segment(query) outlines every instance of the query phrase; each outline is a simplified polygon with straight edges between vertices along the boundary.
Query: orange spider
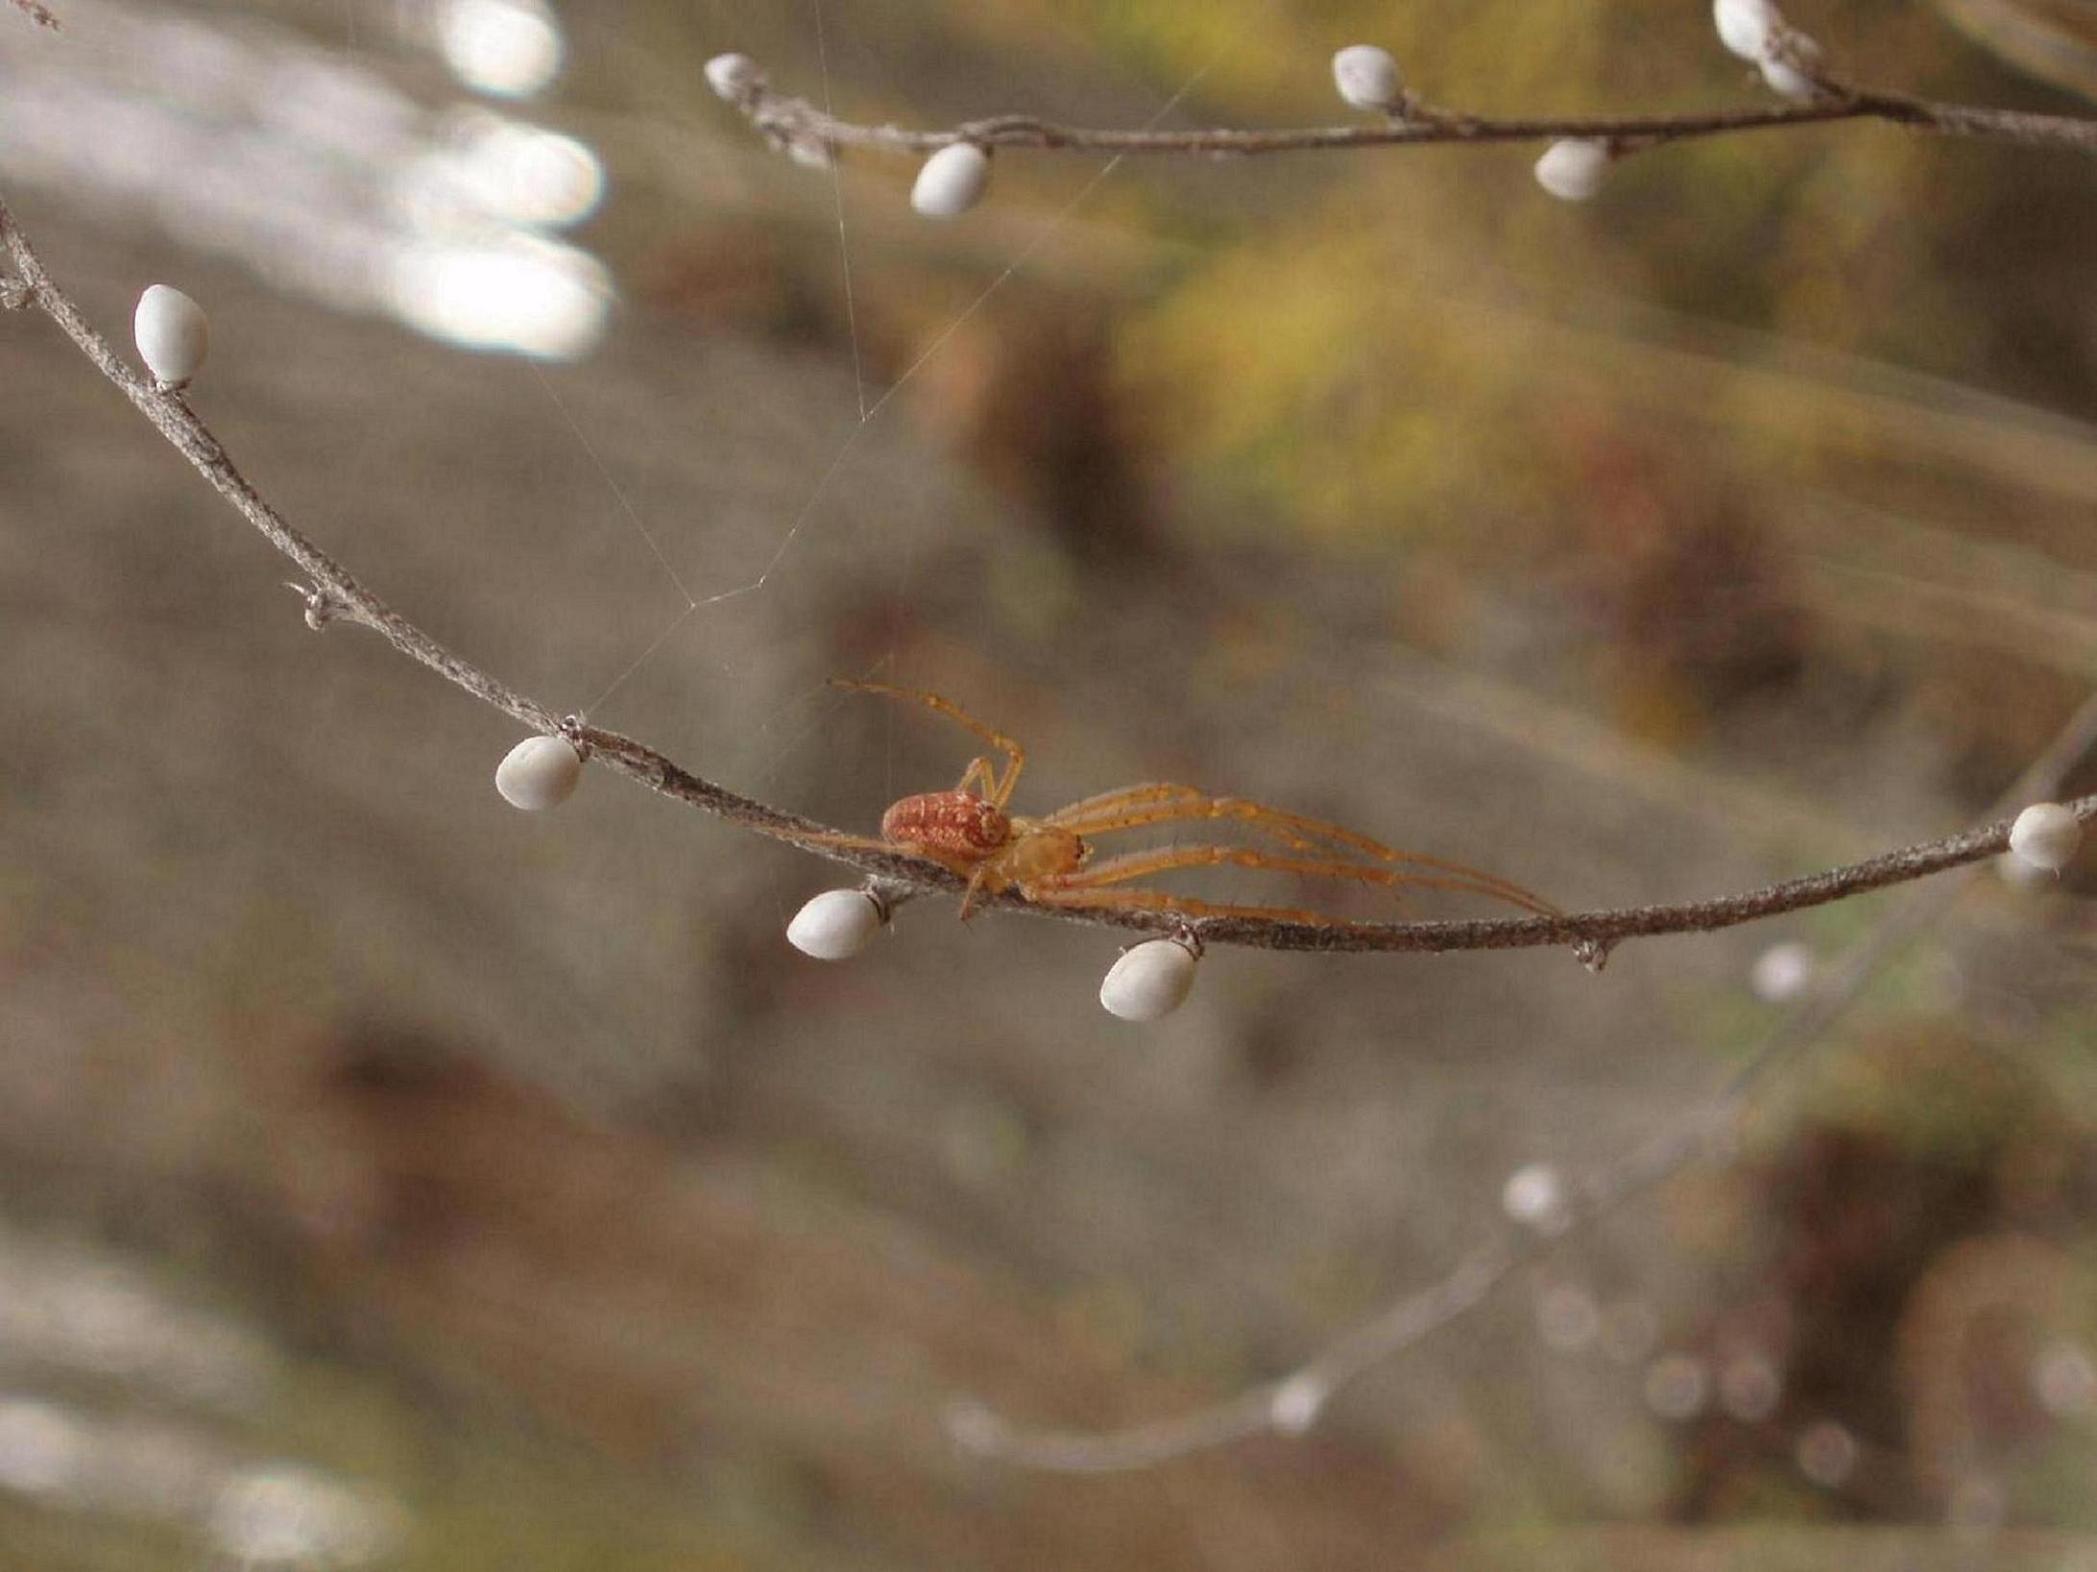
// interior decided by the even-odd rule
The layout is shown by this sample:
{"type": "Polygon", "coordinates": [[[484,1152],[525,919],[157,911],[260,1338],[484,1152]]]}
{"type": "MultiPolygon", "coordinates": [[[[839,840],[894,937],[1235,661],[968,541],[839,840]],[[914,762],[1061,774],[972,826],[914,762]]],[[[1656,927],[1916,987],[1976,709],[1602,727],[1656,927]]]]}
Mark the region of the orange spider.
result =
{"type": "Polygon", "coordinates": [[[956,721],[1006,756],[1003,772],[985,756],[971,759],[956,788],[902,797],[884,813],[879,839],[828,833],[811,839],[836,846],[910,854],[938,864],[968,881],[960,916],[968,918],[978,897],[1013,890],[1033,904],[1170,911],[1194,917],[1246,917],[1345,926],[1347,921],[1299,908],[1212,902],[1149,889],[1119,888],[1131,882],[1178,869],[1227,865],[1396,888],[1414,886],[1473,893],[1549,916],[1559,909],[1509,881],[1462,865],[1393,849],[1350,830],[1249,799],[1212,796],[1192,787],[1166,783],[1143,784],[1095,795],[1036,819],[1006,811],[1026,761],[1023,748],[936,693],[833,678],[833,686],[922,704],[956,721]],[[1283,843],[1283,851],[1204,842],[1132,852],[1094,862],[1090,837],[1133,828],[1199,820],[1239,820],[1283,843]]]}

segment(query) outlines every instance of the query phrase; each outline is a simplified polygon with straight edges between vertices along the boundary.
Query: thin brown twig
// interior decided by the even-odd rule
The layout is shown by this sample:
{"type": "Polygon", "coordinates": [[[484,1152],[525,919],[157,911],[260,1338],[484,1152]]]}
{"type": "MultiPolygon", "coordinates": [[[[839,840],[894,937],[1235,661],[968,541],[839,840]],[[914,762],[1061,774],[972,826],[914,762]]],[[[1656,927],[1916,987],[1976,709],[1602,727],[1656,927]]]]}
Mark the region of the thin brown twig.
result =
{"type": "Polygon", "coordinates": [[[1569,139],[1600,140],[1624,150],[1731,134],[1859,121],[1889,123],[1920,132],[2097,153],[2097,120],[1935,101],[1823,80],[1824,93],[1811,101],[1679,114],[1495,117],[1444,111],[1409,99],[1400,113],[1349,125],[1286,128],[1102,129],[1064,125],[1018,114],[989,117],[938,130],[864,124],[838,118],[803,98],[774,92],[760,72],[742,78],[734,103],[766,138],[779,146],[829,150],[852,147],[922,155],[961,141],[989,149],[1003,147],[1139,155],[1231,157],[1413,145],[1523,143],[1569,139]]]}
{"type": "MultiPolygon", "coordinates": [[[[880,882],[893,898],[902,890],[959,893],[965,882],[939,865],[906,854],[824,844],[817,838],[841,831],[742,795],[692,773],[644,743],[558,712],[518,692],[454,652],[387,604],[279,514],[242,473],[184,395],[134,372],[89,324],[48,273],[2,199],[0,233],[17,275],[0,283],[6,305],[41,309],[230,504],[303,572],[308,623],[350,622],[372,629],[398,650],[535,731],[567,735],[588,758],[657,791],[733,823],[847,865],[880,882]]],[[[978,908],[1017,911],[1141,933],[1193,935],[1203,943],[1292,951],[1423,952],[1570,946],[1597,967],[1615,943],[1633,937],[1708,931],[1840,900],[1981,860],[2006,850],[2009,818],[2000,818],[1957,835],[1907,846],[1867,860],[1744,892],[1693,902],[1509,918],[1373,923],[1312,923],[1244,917],[1193,917],[1169,911],[1033,905],[1015,890],[977,901],[978,908]]],[[[2097,794],[2067,804],[2085,822],[2097,815],[2097,794]]]]}

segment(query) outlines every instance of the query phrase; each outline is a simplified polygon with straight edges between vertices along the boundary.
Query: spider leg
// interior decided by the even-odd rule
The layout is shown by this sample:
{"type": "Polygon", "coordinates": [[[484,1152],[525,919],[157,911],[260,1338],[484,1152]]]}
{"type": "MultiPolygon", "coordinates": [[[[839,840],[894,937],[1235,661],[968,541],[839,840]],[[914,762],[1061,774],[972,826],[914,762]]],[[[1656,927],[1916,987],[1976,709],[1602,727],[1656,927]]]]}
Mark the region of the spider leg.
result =
{"type": "MultiPolygon", "coordinates": [[[[1491,873],[1449,860],[1397,849],[1336,824],[1293,813],[1250,799],[1217,799],[1218,816],[1237,818],[1265,827],[1293,844],[1301,844],[1295,837],[1340,847],[1400,868],[1414,867],[1432,870],[1480,891],[1544,915],[1558,915],[1560,909],[1523,887],[1491,873]]],[[[1412,881],[1431,885],[1433,880],[1422,877],[1412,881]]]]}
{"type": "Polygon", "coordinates": [[[1035,905],[1054,907],[1123,909],[1165,911],[1196,918],[1225,917],[1296,923],[1325,927],[1347,927],[1356,925],[1304,908],[1216,902],[1151,890],[1035,888],[1023,891],[1035,905]]]}
{"type": "Polygon", "coordinates": [[[1155,812],[1179,816],[1181,806],[1210,802],[1209,795],[1193,787],[1169,783],[1147,783],[1101,793],[1068,805],[1044,817],[1038,822],[1078,833],[1097,833],[1132,823],[1162,822],[1149,815],[1155,812]],[[1133,820],[1123,818],[1125,814],[1145,814],[1133,820]]]}
{"type": "Polygon", "coordinates": [[[956,789],[960,792],[967,793],[979,782],[984,789],[976,794],[995,800],[997,785],[995,768],[989,760],[979,757],[970,762],[956,789]]]}
{"type": "MultiPolygon", "coordinates": [[[[1122,900],[1121,896],[1159,893],[1106,890],[1111,886],[1185,868],[1231,866],[1345,881],[1391,889],[1428,888],[1480,895],[1551,915],[1531,899],[1511,895],[1497,880],[1454,867],[1448,873],[1415,873],[1402,868],[1373,867],[1349,861],[1280,854],[1252,847],[1205,843],[1124,854],[1081,870],[1037,880],[1021,888],[1027,898],[1053,904],[1088,904],[1087,894],[1103,891],[1114,898],[1102,904],[1160,905],[1162,909],[1185,910],[1183,897],[1164,896],[1157,902],[1122,900]]],[[[1298,919],[1331,922],[1332,919],[1297,913],[1298,919]]]]}
{"type": "MultiPolygon", "coordinates": [[[[1461,882],[1445,887],[1468,888],[1549,915],[1557,909],[1517,884],[1469,866],[1421,854],[1400,851],[1336,824],[1299,815],[1251,799],[1211,797],[1195,788],[1167,783],[1157,783],[1101,794],[1057,811],[1041,822],[1084,836],[1131,828],[1193,820],[1237,820],[1277,838],[1293,850],[1305,853],[1349,852],[1400,868],[1416,866],[1461,882]]],[[[1414,883],[1433,884],[1431,876],[1412,877],[1414,883]]]]}
{"type": "MultiPolygon", "coordinates": [[[[1002,779],[998,780],[987,761],[982,761],[985,781],[992,783],[986,799],[1001,809],[1009,801],[1024,767],[1025,753],[1020,744],[989,727],[949,700],[928,691],[833,677],[829,685],[842,690],[866,693],[924,705],[956,722],[1006,755],[1007,765],[1002,779]]],[[[963,780],[964,788],[977,769],[973,762],[963,780]]]]}

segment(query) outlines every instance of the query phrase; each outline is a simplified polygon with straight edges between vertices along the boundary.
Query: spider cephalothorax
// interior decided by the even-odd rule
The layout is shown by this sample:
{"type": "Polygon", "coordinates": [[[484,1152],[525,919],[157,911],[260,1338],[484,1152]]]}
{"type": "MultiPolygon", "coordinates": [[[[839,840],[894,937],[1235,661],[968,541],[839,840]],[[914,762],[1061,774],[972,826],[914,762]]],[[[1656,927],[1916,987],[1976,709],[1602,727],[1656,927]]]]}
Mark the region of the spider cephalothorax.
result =
{"type": "Polygon", "coordinates": [[[1024,767],[1024,749],[942,697],[923,691],[841,680],[836,686],[917,702],[949,716],[1006,755],[1003,772],[988,758],[973,759],[956,788],[900,798],[883,815],[880,839],[824,834],[820,843],[905,853],[936,863],[968,881],[961,914],[968,917],[978,897],[1014,890],[1033,904],[1172,911],[1193,917],[1246,916],[1344,926],[1345,921],[1304,909],[1214,902],[1126,885],[1164,872],[1206,866],[1235,866],[1395,888],[1417,886],[1469,892],[1548,915],[1557,909],[1517,885],[1463,865],[1399,851],[1338,825],[1305,817],[1250,799],[1212,796],[1195,788],[1167,783],[1143,784],[1090,797],[1041,818],[1015,817],[1006,808],[1024,767]],[[1134,828],[1200,820],[1238,820],[1278,843],[1281,849],[1217,843],[1187,844],[1127,853],[1095,863],[1089,837],[1134,828]]]}

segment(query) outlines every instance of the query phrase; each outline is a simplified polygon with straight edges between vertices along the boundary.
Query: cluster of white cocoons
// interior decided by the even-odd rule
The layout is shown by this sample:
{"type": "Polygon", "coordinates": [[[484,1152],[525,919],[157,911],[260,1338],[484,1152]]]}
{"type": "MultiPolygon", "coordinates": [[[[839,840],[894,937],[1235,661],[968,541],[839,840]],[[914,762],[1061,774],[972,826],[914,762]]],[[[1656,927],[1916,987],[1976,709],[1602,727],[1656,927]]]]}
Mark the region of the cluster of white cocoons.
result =
{"type": "Polygon", "coordinates": [[[1398,109],[1403,103],[1403,82],[1395,59],[1389,52],[1375,45],[1357,44],[1340,49],[1333,57],[1332,70],[1336,87],[1343,100],[1351,106],[1361,110],[1388,112],[1398,109]]]}
{"type": "Polygon", "coordinates": [[[1102,983],[1099,998],[1104,1009],[1121,1019],[1139,1023],[1157,1020],[1175,1011],[1186,1000],[1193,984],[1198,956],[1192,945],[1170,938],[1142,942],[1123,953],[1109,970],[1102,983]]]}
{"type": "Polygon", "coordinates": [[[508,752],[495,771],[495,786],[502,797],[514,807],[528,811],[541,811],[563,804],[575,791],[582,772],[582,759],[576,748],[564,736],[540,735],[523,740],[508,752]]]}
{"type": "Polygon", "coordinates": [[[1808,101],[1819,94],[1820,88],[1798,67],[1815,65],[1821,56],[1817,43],[1791,27],[1771,0],[1713,0],[1713,18],[1721,42],[1732,54],[1756,64],[1768,86],[1783,96],[1808,101]]]}
{"type": "Polygon", "coordinates": [[[985,149],[969,142],[956,142],[935,151],[922,166],[910,194],[913,209],[925,217],[954,218],[976,206],[986,191],[990,170],[990,156],[985,149]]]}
{"type": "Polygon", "coordinates": [[[747,55],[736,53],[724,53],[708,60],[703,68],[707,81],[720,98],[735,103],[763,86],[764,75],[757,63],[747,55]]]}
{"type": "Polygon", "coordinates": [[[178,388],[188,383],[202,366],[208,346],[209,323],[201,307],[187,295],[167,285],[155,284],[143,291],[134,314],[134,336],[140,357],[156,381],[164,387],[178,388]]]}
{"type": "Polygon", "coordinates": [[[1553,142],[1535,164],[1535,177],[1544,190],[1558,199],[1571,202],[1585,201],[1597,194],[1603,184],[1611,158],[1608,144],[1602,140],[1567,138],[1553,142]]]}
{"type": "Polygon", "coordinates": [[[2083,827],[2072,811],[2058,803],[2046,802],[2031,805],[2021,811],[2013,822],[2008,839],[2010,855],[2027,867],[2057,874],[2072,861],[2081,843],[2083,827]]]}
{"type": "Polygon", "coordinates": [[[809,900],[789,923],[786,936],[792,946],[812,958],[838,962],[858,954],[881,928],[886,918],[881,904],[863,889],[842,888],[826,891],[809,900]]]}

